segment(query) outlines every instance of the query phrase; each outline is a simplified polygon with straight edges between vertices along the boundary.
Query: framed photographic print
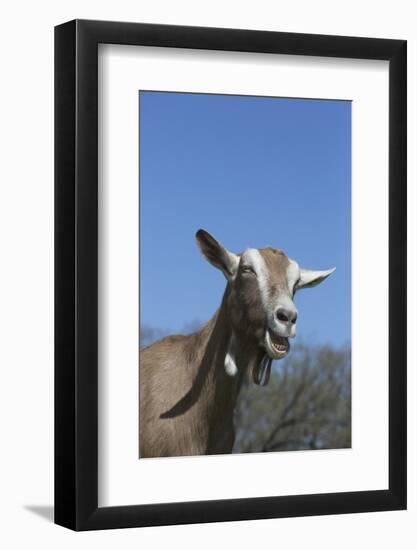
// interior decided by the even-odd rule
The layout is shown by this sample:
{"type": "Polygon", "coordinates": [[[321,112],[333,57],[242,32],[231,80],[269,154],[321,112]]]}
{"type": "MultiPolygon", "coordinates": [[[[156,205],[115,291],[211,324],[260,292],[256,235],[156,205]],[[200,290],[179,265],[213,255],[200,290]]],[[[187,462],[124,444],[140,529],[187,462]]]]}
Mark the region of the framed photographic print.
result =
{"type": "Polygon", "coordinates": [[[75,530],[83,530],[405,509],[406,505],[406,41],[396,40],[76,20],[55,28],[55,256],[56,260],[55,419],[55,522],[75,530]]]}

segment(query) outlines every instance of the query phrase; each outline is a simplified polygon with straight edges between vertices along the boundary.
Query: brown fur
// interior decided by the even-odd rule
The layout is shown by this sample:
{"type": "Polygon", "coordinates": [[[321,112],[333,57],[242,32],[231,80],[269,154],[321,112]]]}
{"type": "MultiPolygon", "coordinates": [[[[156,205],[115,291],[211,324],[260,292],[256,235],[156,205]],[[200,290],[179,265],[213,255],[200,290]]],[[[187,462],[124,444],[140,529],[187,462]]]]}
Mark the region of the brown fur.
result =
{"type": "MultiPolygon", "coordinates": [[[[220,308],[213,317],[200,331],[188,336],[172,336],[165,338],[142,350],[140,354],[140,457],[151,457],[231,453],[234,441],[233,413],[243,376],[250,375],[256,383],[260,383],[265,358],[270,361],[266,371],[268,379],[272,360],[265,350],[265,337],[270,334],[271,317],[276,321],[276,306],[284,295],[290,305],[295,288],[288,288],[287,273],[289,261],[282,250],[270,248],[258,249],[265,262],[268,273],[267,282],[259,283],[249,259],[229,252],[209,234],[203,230],[199,230],[196,235],[198,245],[203,254],[210,263],[222,271],[229,281],[220,308]],[[225,356],[231,349],[233,354],[232,368],[228,360],[228,374],[225,369],[225,356]],[[265,308],[265,291],[265,287],[270,308],[265,308]]],[[[286,330],[294,330],[296,315],[292,320],[284,319],[287,323],[286,330]]]]}
{"type": "Polygon", "coordinates": [[[272,284],[271,283],[271,288],[283,288],[287,289],[287,280],[286,273],[289,262],[288,258],[281,249],[267,248],[258,249],[266,264],[272,284]]]}
{"type": "Polygon", "coordinates": [[[261,351],[255,344],[240,342],[238,362],[243,367],[235,377],[227,376],[224,367],[224,361],[231,332],[228,307],[228,301],[230,290],[228,286],[221,307],[214,316],[200,331],[188,336],[172,336],[165,338],[142,350],[140,356],[140,457],[151,457],[231,453],[234,441],[233,412],[241,383],[246,371],[259,360],[261,351]]]}

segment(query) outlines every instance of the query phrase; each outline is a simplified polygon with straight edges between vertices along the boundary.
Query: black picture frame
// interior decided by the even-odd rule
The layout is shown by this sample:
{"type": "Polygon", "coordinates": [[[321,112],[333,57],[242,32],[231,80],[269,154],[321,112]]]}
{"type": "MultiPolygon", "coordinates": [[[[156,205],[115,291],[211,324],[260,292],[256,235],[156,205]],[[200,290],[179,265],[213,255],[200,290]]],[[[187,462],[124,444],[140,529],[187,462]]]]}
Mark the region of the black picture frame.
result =
{"type": "Polygon", "coordinates": [[[76,530],[85,530],[315,515],[406,509],[406,41],[214,28],[206,28],[98,21],[74,20],[55,27],[55,523],[76,530]],[[98,353],[97,346],[98,324],[98,107],[98,45],[103,43],[328,57],[385,60],[389,61],[389,309],[390,313],[389,342],[389,489],[383,490],[286,496],[112,507],[98,507],[98,392],[98,353]]]}

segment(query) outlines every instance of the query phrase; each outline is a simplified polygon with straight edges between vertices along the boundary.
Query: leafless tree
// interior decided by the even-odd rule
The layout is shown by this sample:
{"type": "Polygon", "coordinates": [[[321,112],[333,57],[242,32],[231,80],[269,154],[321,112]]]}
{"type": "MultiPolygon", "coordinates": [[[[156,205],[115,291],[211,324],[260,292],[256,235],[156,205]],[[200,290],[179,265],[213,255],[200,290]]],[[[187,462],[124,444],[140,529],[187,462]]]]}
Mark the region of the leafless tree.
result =
{"type": "Polygon", "coordinates": [[[140,333],[139,337],[140,347],[141,348],[148,346],[157,340],[167,335],[167,331],[162,330],[162,329],[150,326],[145,324],[140,327],[140,333]]]}
{"type": "MultiPolygon", "coordinates": [[[[140,341],[140,348],[142,348],[150,345],[154,342],[172,333],[172,331],[163,329],[146,324],[142,324],[140,328],[139,343],[140,341]]],[[[189,334],[196,331],[200,329],[203,323],[196,319],[194,319],[183,326],[181,330],[181,334],[189,334]]]]}
{"type": "Polygon", "coordinates": [[[290,354],[287,359],[274,364],[273,372],[268,386],[259,388],[247,381],[241,392],[235,415],[237,434],[233,452],[237,453],[330,448],[347,448],[351,446],[351,385],[350,348],[336,349],[327,345],[314,348],[299,345],[290,354]]]}

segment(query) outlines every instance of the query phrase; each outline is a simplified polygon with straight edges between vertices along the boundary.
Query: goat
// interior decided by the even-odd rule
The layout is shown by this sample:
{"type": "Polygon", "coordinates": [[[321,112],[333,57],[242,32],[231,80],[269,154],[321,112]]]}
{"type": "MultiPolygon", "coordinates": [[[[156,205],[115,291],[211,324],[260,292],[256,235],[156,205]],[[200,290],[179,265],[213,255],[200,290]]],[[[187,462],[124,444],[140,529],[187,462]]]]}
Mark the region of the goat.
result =
{"type": "Polygon", "coordinates": [[[302,269],[279,248],[250,248],[240,254],[230,252],[208,233],[201,229],[196,234],[197,243],[202,253],[211,264],[222,271],[228,281],[220,307],[212,318],[198,331],[190,335],[175,335],[164,338],[141,350],[140,355],[139,453],[141,458],[156,457],[231,453],[235,437],[233,414],[240,387],[245,376],[249,374],[256,384],[263,385],[268,383],[272,361],[284,358],[290,351],[289,339],[296,335],[297,310],[293,300],[295,292],[302,288],[317,286],[335,270],[317,271],[302,269]]]}

